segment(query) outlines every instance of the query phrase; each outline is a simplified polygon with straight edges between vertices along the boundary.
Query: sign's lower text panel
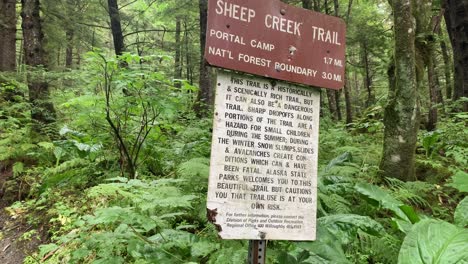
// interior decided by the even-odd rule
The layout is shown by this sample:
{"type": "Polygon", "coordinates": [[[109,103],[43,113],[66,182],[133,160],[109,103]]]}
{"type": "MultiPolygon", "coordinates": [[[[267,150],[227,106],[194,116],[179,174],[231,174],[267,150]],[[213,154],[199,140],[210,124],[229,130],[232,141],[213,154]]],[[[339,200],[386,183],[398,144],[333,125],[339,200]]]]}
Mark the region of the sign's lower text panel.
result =
{"type": "Polygon", "coordinates": [[[295,240],[300,241],[315,240],[317,196],[317,162],[320,98],[319,90],[303,88],[299,86],[258,77],[254,77],[218,71],[208,198],[207,206],[209,218],[218,228],[220,236],[225,239],[240,239],[295,240]]]}

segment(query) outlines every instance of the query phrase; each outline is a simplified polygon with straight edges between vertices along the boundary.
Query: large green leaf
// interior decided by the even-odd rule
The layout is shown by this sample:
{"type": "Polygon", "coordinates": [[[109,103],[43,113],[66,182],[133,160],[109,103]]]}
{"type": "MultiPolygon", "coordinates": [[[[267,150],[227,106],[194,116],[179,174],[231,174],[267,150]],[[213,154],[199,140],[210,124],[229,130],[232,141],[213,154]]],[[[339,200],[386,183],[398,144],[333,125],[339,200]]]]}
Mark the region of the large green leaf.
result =
{"type": "Polygon", "coordinates": [[[399,253],[398,264],[443,264],[468,263],[468,230],[456,226],[442,220],[425,219],[414,225],[411,231],[405,238],[399,253]]]}
{"type": "Polygon", "coordinates": [[[457,189],[461,192],[468,192],[468,173],[467,173],[463,171],[459,171],[451,178],[453,179],[453,183],[447,185],[457,189]]]}
{"type": "Polygon", "coordinates": [[[458,205],[455,211],[454,216],[455,223],[459,226],[463,227],[467,227],[468,225],[468,197],[465,197],[458,205]]]}
{"type": "Polygon", "coordinates": [[[359,183],[355,185],[355,189],[367,198],[375,202],[378,202],[380,206],[393,212],[398,217],[403,220],[407,221],[411,223],[415,223],[419,221],[419,217],[415,212],[412,207],[406,205],[402,202],[393,197],[390,193],[377,186],[366,183],[359,183]]]}
{"type": "Polygon", "coordinates": [[[348,264],[350,263],[347,259],[342,246],[342,240],[329,231],[328,228],[324,227],[320,225],[317,225],[317,240],[313,242],[296,242],[296,244],[299,248],[307,250],[311,255],[309,259],[311,263],[344,264],[348,264]]]}

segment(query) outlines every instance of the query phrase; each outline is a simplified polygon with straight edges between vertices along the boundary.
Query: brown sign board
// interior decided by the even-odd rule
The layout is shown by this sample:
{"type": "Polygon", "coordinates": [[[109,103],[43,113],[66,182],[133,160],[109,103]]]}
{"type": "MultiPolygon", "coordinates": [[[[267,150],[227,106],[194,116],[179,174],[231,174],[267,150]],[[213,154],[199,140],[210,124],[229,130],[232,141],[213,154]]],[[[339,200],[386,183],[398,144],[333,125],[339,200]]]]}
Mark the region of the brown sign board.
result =
{"type": "Polygon", "coordinates": [[[209,65],[296,83],[333,89],[340,89],[344,86],[346,25],[342,19],[288,5],[277,0],[209,0],[205,53],[205,57],[209,65]]]}

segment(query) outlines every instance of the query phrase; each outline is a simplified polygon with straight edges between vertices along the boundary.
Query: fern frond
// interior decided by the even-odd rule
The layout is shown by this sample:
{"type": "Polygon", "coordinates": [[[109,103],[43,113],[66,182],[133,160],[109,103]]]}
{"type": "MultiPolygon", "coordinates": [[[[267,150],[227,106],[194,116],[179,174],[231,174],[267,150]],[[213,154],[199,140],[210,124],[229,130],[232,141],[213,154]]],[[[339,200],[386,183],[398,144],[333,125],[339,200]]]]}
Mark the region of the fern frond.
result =
{"type": "Polygon", "coordinates": [[[323,206],[327,213],[334,214],[347,214],[351,212],[351,204],[348,200],[341,196],[337,194],[327,194],[319,193],[318,196],[323,206]]]}

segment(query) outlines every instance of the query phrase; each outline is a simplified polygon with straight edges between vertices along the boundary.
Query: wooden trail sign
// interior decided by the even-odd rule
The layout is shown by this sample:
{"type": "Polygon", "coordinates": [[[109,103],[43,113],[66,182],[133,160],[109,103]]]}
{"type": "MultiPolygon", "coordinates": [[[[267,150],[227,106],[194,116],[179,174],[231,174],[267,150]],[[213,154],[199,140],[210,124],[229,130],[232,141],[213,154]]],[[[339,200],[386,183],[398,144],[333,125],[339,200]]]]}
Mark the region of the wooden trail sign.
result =
{"type": "Polygon", "coordinates": [[[345,22],[339,18],[291,6],[276,0],[210,0],[208,10],[208,22],[206,36],[205,57],[210,65],[292,82],[333,89],[340,89],[344,86],[345,60],[345,22]]]}
{"type": "Polygon", "coordinates": [[[209,218],[218,228],[220,237],[226,239],[277,240],[315,240],[317,176],[317,161],[320,97],[319,91],[308,89],[282,82],[273,83],[265,78],[244,76],[220,71],[217,78],[217,88],[211,158],[208,199],[207,205],[209,218]]]}
{"type": "Polygon", "coordinates": [[[209,0],[207,38],[205,49],[205,59],[213,66],[263,76],[257,77],[218,71],[207,208],[209,220],[215,224],[221,237],[225,239],[251,239],[250,260],[254,264],[264,260],[266,240],[293,240],[300,241],[315,240],[317,200],[317,162],[320,95],[318,89],[307,89],[291,83],[296,83],[339,90],[344,86],[345,64],[345,23],[342,19],[287,5],[277,0],[209,0]]]}

